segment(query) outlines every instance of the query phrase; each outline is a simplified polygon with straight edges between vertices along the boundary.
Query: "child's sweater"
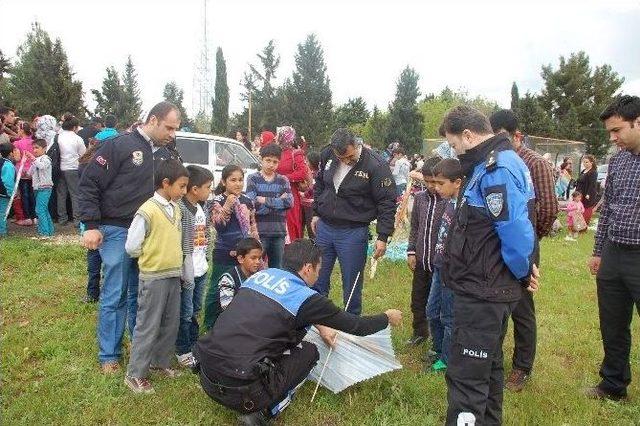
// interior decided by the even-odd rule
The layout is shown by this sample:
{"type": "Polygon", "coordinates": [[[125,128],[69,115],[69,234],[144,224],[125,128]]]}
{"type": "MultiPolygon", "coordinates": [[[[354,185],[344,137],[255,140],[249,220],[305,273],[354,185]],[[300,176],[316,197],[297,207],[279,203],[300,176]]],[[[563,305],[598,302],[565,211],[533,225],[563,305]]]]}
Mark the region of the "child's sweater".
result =
{"type": "Polygon", "coordinates": [[[184,259],[182,280],[189,284],[195,284],[195,277],[199,277],[207,273],[208,267],[208,262],[206,258],[210,236],[209,228],[210,222],[207,215],[202,207],[199,203],[191,204],[185,197],[178,203],[182,214],[182,247],[184,259]]]}
{"type": "Polygon", "coordinates": [[[432,262],[433,262],[434,249],[437,239],[441,218],[444,212],[447,201],[443,199],[437,194],[433,194],[426,190],[415,194],[414,203],[411,215],[411,223],[409,239],[407,251],[407,255],[415,255],[417,264],[427,271],[432,272],[433,270],[432,262]]]}
{"type": "Polygon", "coordinates": [[[253,201],[246,196],[241,194],[236,201],[230,211],[226,211],[224,207],[227,196],[223,193],[215,196],[211,204],[211,219],[217,233],[213,255],[213,260],[216,265],[236,265],[236,259],[230,255],[230,251],[235,251],[236,246],[239,241],[244,238],[251,237],[259,239],[258,233],[255,220],[255,211],[253,201]]]}
{"type": "Polygon", "coordinates": [[[16,170],[13,164],[10,159],[6,158],[0,158],[0,181],[2,184],[0,188],[0,197],[6,198],[10,198],[13,193],[16,177],[16,170]]]}
{"type": "Polygon", "coordinates": [[[248,177],[246,194],[254,203],[256,207],[256,217],[258,232],[260,236],[282,236],[286,235],[286,211],[293,206],[293,197],[290,184],[286,177],[276,173],[273,177],[271,181],[267,181],[261,173],[257,172],[248,177]],[[257,197],[265,197],[267,201],[263,204],[255,202],[257,197]],[[282,197],[283,193],[287,196],[282,197]]]}
{"type": "Polygon", "coordinates": [[[574,218],[575,214],[583,214],[585,209],[582,202],[577,202],[572,200],[568,202],[566,207],[567,213],[567,222],[569,227],[572,227],[574,224],[574,218]]]}
{"type": "Polygon", "coordinates": [[[52,173],[52,166],[51,159],[46,154],[34,159],[28,171],[28,175],[30,175],[32,179],[32,185],[34,190],[53,188],[52,173]]]}

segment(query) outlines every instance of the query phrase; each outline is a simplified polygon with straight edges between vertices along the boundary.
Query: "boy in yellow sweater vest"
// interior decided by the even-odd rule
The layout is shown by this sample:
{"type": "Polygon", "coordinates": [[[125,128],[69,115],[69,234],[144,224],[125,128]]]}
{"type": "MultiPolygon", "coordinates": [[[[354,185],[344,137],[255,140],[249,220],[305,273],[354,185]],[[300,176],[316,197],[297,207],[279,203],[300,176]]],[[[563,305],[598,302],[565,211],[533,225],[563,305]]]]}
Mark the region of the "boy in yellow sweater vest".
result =
{"type": "Polygon", "coordinates": [[[150,369],[169,377],[177,377],[177,371],[171,368],[171,361],[178,330],[180,306],[180,282],[182,259],[181,237],[182,239],[181,212],[177,203],[186,192],[189,174],[186,168],[177,160],[166,160],[159,164],[154,176],[155,194],[138,209],[129,229],[125,249],[130,256],[138,259],[139,271],[138,306],[136,322],[125,383],[134,393],[154,393],[153,388],[147,378],[150,369]]]}

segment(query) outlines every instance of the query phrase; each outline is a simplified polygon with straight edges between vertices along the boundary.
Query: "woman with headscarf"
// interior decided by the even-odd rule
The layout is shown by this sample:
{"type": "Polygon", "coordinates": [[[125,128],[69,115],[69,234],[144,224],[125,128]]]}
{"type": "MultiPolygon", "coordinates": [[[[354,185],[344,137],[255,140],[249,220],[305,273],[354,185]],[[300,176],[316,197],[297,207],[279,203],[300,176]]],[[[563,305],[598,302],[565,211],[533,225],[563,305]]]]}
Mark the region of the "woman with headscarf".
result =
{"type": "Polygon", "coordinates": [[[309,173],[309,169],[306,163],[304,152],[300,149],[294,147],[296,134],[294,128],[289,126],[277,127],[275,139],[282,149],[282,152],[277,172],[278,173],[285,176],[289,179],[294,200],[293,205],[287,212],[286,217],[288,236],[290,242],[303,237],[304,233],[303,228],[303,213],[300,192],[306,190],[302,187],[308,179],[309,173]]]}

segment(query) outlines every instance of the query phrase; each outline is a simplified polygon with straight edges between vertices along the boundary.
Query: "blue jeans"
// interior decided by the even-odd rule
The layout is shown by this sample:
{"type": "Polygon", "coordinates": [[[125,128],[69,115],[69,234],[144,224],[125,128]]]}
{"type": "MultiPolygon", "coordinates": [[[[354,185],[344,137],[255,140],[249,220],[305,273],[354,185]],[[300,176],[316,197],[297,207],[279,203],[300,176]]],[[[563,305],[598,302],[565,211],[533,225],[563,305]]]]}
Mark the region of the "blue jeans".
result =
{"type": "Polygon", "coordinates": [[[368,226],[364,226],[352,228],[343,228],[331,226],[320,219],[317,224],[316,244],[322,250],[322,264],[318,279],[314,287],[316,291],[325,296],[329,296],[331,274],[337,257],[340,265],[342,277],[343,301],[346,306],[358,272],[360,272],[360,276],[356,285],[351,302],[346,310],[354,315],[360,315],[362,310],[361,294],[367,253],[368,237],[368,226]]]}
{"type": "Polygon", "coordinates": [[[452,290],[444,286],[441,279],[439,269],[435,268],[433,274],[432,283],[426,310],[426,314],[429,322],[433,344],[432,350],[440,355],[440,359],[446,364],[448,361],[451,343],[451,338],[453,322],[453,305],[454,295],[452,290]]]}
{"type": "Polygon", "coordinates": [[[103,237],[103,242],[99,250],[102,259],[104,271],[104,280],[100,298],[97,330],[99,349],[99,359],[101,363],[118,361],[122,354],[121,346],[126,321],[128,326],[130,336],[132,339],[137,308],[138,272],[137,260],[130,257],[124,249],[128,228],[105,225],[100,227],[103,237]]]}
{"type": "Polygon", "coordinates": [[[7,234],[7,223],[5,217],[5,215],[9,206],[9,198],[1,197],[0,198],[0,236],[6,236],[7,234]]]}
{"type": "Polygon", "coordinates": [[[54,225],[48,207],[50,198],[52,193],[52,188],[40,189],[35,190],[35,212],[38,219],[38,223],[37,226],[39,234],[43,236],[54,236],[54,225]]]}
{"type": "Polygon", "coordinates": [[[98,300],[100,294],[100,286],[102,261],[99,250],[93,250],[89,249],[86,256],[87,264],[88,279],[87,286],[87,297],[98,300]]]}
{"type": "Polygon", "coordinates": [[[191,352],[193,346],[197,340],[199,335],[199,324],[197,320],[198,313],[201,309],[203,292],[207,281],[207,273],[199,277],[195,277],[195,285],[193,289],[189,290],[183,287],[181,289],[181,296],[180,319],[176,344],[176,354],[181,355],[191,352]]]}
{"type": "Polygon", "coordinates": [[[283,251],[284,249],[285,236],[281,235],[275,235],[271,236],[259,236],[263,247],[264,253],[268,258],[268,264],[269,268],[276,268],[280,269],[282,264],[283,251]]]}
{"type": "Polygon", "coordinates": [[[32,219],[36,217],[34,192],[31,179],[20,179],[19,184],[19,190],[22,202],[24,213],[26,219],[32,219]]]}

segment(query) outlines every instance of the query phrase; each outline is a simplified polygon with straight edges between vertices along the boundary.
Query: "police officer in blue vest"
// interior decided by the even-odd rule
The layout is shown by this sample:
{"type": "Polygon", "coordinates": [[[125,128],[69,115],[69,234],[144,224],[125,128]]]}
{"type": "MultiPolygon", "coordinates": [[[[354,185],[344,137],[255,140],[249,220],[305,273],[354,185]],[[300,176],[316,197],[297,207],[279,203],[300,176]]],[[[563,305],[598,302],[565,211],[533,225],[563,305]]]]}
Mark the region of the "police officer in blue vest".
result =
{"type": "Polygon", "coordinates": [[[493,135],[489,120],[482,113],[468,106],[460,106],[453,109],[446,115],[443,125],[446,138],[457,154],[466,176],[465,184],[460,193],[458,208],[445,245],[445,266],[442,271],[443,283],[454,291],[454,320],[450,354],[446,377],[448,392],[448,408],[446,424],[502,424],[503,371],[502,346],[509,316],[524,291],[535,291],[538,287],[538,270],[533,261],[537,252],[537,241],[533,226],[534,194],[528,169],[513,149],[506,134],[493,135]]]}
{"type": "Polygon", "coordinates": [[[335,329],[354,335],[365,336],[379,331],[390,325],[400,325],[402,313],[394,308],[377,315],[360,317],[343,311],[326,298],[310,288],[318,278],[321,264],[321,250],[309,240],[300,238],[284,248],[283,270],[271,268],[258,272],[245,281],[227,308],[220,316],[211,330],[199,339],[193,350],[203,390],[215,401],[242,414],[239,419],[243,425],[265,425],[288,404],[294,391],[302,384],[319,359],[318,350],[314,344],[302,340],[311,324],[315,324],[326,344],[334,344],[335,329]]]}

